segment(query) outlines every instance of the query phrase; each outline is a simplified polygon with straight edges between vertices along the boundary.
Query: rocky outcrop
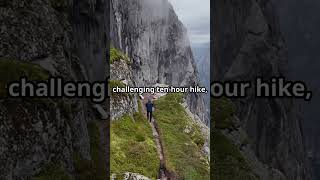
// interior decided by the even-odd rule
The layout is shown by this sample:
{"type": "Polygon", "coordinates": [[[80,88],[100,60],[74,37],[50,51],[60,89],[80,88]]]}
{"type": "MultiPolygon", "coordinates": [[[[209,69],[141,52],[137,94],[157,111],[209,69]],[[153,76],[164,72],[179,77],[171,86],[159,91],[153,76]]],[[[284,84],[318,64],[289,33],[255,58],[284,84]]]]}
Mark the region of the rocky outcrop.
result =
{"type": "Polygon", "coordinates": [[[1,129],[0,138],[1,145],[0,158],[1,165],[0,167],[1,179],[20,179],[23,177],[28,177],[34,173],[38,173],[43,165],[48,162],[63,158],[64,166],[72,165],[72,158],[70,155],[72,152],[72,133],[70,128],[67,124],[68,121],[59,108],[56,108],[55,102],[45,102],[23,101],[7,100],[5,101],[1,101],[0,106],[1,129]]]}
{"type": "MultiPolygon", "coordinates": [[[[212,78],[218,80],[244,80],[253,81],[258,75],[268,79],[274,76],[287,76],[288,59],[286,46],[280,31],[277,18],[276,18],[273,7],[269,0],[265,0],[257,1],[253,0],[245,1],[227,1],[219,0],[214,2],[213,16],[214,42],[214,63],[212,63],[213,74],[212,78]]],[[[308,169],[300,116],[293,100],[283,99],[256,99],[252,90],[250,88],[248,98],[235,101],[237,109],[236,115],[241,120],[241,126],[248,135],[248,137],[252,143],[252,148],[259,161],[282,173],[286,179],[294,180],[303,179],[310,179],[308,169]]]]}
{"type": "MultiPolygon", "coordinates": [[[[133,61],[132,67],[134,80],[137,86],[151,86],[157,83],[178,86],[183,86],[198,85],[199,81],[197,77],[197,72],[188,38],[186,29],[179,20],[168,0],[157,0],[151,2],[147,0],[129,0],[119,1],[113,0],[111,8],[111,41],[113,45],[127,54],[133,61]]],[[[187,99],[191,111],[206,121],[203,114],[204,110],[204,105],[202,95],[196,94],[190,94],[187,99]]]]}
{"type": "MultiPolygon", "coordinates": [[[[187,103],[186,102],[182,102],[184,103],[181,103],[181,106],[185,108],[185,110],[186,114],[190,117],[193,122],[194,125],[198,126],[201,132],[201,135],[204,137],[205,141],[205,142],[202,148],[202,152],[210,159],[210,128],[204,124],[198,116],[193,114],[188,107],[187,103]]],[[[191,132],[191,128],[188,124],[184,131],[187,134],[191,132]]]]}
{"type": "MultiPolygon", "coordinates": [[[[144,176],[136,173],[127,172],[123,174],[123,180],[150,180],[150,178],[144,176]]],[[[115,174],[114,173],[111,177],[112,180],[116,180],[117,179],[117,175],[115,174]]]]}
{"type": "MultiPolygon", "coordinates": [[[[111,93],[110,104],[110,112],[111,120],[115,120],[127,114],[128,115],[132,115],[136,112],[138,111],[138,105],[137,94],[125,93],[111,93]]],[[[110,75],[111,83],[110,83],[112,86],[112,82],[118,83],[114,86],[121,84],[132,87],[136,86],[133,77],[133,73],[131,68],[126,61],[121,59],[112,63],[110,66],[110,75]]]]}
{"type": "MultiPolygon", "coordinates": [[[[86,0],[75,1],[45,0],[14,0],[0,2],[0,63],[3,59],[28,62],[32,64],[38,64],[48,71],[49,75],[61,76],[68,80],[103,80],[107,69],[105,57],[106,46],[107,10],[108,5],[107,1],[101,0],[94,1],[86,0]]],[[[29,179],[40,172],[50,163],[61,163],[69,175],[76,176],[73,158],[74,153],[78,153],[84,160],[91,160],[90,147],[90,141],[87,124],[93,117],[90,112],[90,103],[85,100],[74,99],[64,100],[28,100],[14,100],[6,98],[0,100],[0,144],[1,148],[0,153],[0,179],[29,179]]],[[[1,69],[0,72],[7,72],[7,69],[1,69]]],[[[6,77],[16,77],[15,75],[6,77]]],[[[1,82],[4,77],[0,77],[1,82]]]]}

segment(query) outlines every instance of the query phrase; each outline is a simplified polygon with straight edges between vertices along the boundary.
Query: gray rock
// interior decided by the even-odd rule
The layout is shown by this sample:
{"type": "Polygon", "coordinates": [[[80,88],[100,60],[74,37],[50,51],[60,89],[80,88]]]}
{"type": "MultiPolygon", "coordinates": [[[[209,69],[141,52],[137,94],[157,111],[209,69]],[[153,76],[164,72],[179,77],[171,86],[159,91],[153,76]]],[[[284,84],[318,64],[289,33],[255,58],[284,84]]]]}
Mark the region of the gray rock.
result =
{"type": "MultiPolygon", "coordinates": [[[[129,115],[134,115],[132,114],[138,111],[138,94],[126,93],[118,93],[116,94],[112,94],[110,100],[110,112],[111,120],[115,120],[121,117],[126,114],[129,115]]],[[[126,86],[127,85],[131,87],[135,87],[136,86],[136,82],[134,80],[133,75],[133,71],[131,67],[126,61],[122,60],[118,61],[115,61],[110,67],[110,79],[112,80],[116,80],[122,82],[126,82],[126,86]]]]}
{"type": "Polygon", "coordinates": [[[144,176],[137,173],[126,172],[124,175],[123,180],[150,180],[150,178],[144,176]]]}
{"type": "Polygon", "coordinates": [[[55,116],[56,110],[55,106],[48,107],[42,102],[35,102],[29,101],[19,102],[19,100],[8,100],[0,104],[1,121],[0,126],[1,131],[0,134],[1,143],[0,164],[0,178],[9,177],[9,176],[14,179],[20,179],[20,177],[29,177],[33,175],[41,169],[42,165],[54,160],[60,159],[66,164],[71,164],[71,157],[63,157],[63,151],[72,151],[72,144],[70,130],[65,124],[66,120],[64,116],[55,116]],[[41,115],[38,117],[34,116],[33,112],[37,112],[41,115]],[[51,153],[55,153],[52,158],[51,153]],[[44,116],[45,113],[49,116],[44,116]]]}
{"type": "MultiPolygon", "coordinates": [[[[14,0],[10,1],[1,1],[0,6],[0,60],[5,59],[19,60],[38,64],[55,76],[61,76],[67,80],[105,80],[107,67],[106,54],[107,41],[106,34],[108,9],[109,1],[103,0],[90,0],[66,1],[62,7],[55,7],[55,1],[43,0],[14,0]]],[[[41,102],[33,101],[5,100],[0,102],[0,179],[29,179],[39,172],[50,162],[60,162],[67,170],[69,174],[74,174],[73,159],[73,153],[78,152],[83,159],[91,160],[90,145],[87,123],[89,118],[89,103],[85,100],[74,99],[62,102],[67,107],[61,106],[61,102],[50,100],[45,100],[41,102]]]]}
{"type": "MultiPolygon", "coordinates": [[[[132,67],[134,80],[137,86],[151,86],[158,83],[176,86],[190,86],[199,85],[199,81],[197,76],[197,72],[186,29],[180,21],[175,13],[173,8],[167,0],[158,0],[154,1],[144,0],[124,0],[122,1],[112,0],[111,25],[111,39],[114,46],[124,52],[132,59],[133,63],[132,67]]],[[[190,110],[208,124],[208,119],[205,114],[204,101],[202,95],[198,94],[188,94],[187,101],[190,107],[190,110]]]]}
{"type": "MultiPolygon", "coordinates": [[[[213,73],[211,78],[217,80],[235,80],[250,81],[254,82],[257,76],[261,76],[268,79],[274,76],[287,76],[288,59],[286,46],[280,31],[279,24],[272,5],[269,0],[265,0],[257,1],[251,0],[239,2],[235,0],[229,1],[218,0],[214,2],[213,16],[214,40],[215,44],[214,53],[214,60],[212,64],[213,73]]],[[[252,141],[252,150],[259,161],[276,170],[271,172],[279,172],[283,174],[285,178],[291,180],[310,179],[301,124],[302,119],[299,118],[298,110],[293,100],[285,99],[256,99],[252,89],[249,90],[248,98],[234,101],[237,107],[236,115],[240,120],[241,126],[252,141]]]]}

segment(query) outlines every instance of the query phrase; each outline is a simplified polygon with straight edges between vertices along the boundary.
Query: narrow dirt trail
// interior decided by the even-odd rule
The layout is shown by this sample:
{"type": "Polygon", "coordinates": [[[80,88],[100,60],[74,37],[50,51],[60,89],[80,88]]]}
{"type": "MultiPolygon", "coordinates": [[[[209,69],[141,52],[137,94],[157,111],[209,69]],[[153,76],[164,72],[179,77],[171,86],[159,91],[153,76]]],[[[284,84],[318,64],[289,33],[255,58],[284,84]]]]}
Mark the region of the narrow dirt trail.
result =
{"type": "MultiPolygon", "coordinates": [[[[160,165],[158,179],[163,180],[167,180],[171,179],[167,177],[166,172],[165,163],[165,159],[163,151],[163,148],[160,136],[159,135],[158,128],[157,130],[157,125],[154,119],[152,117],[152,120],[150,124],[152,128],[153,136],[155,140],[160,161],[160,165]]],[[[143,113],[147,116],[146,106],[145,105],[148,101],[149,98],[154,100],[153,95],[149,94],[143,94],[144,99],[142,101],[142,105],[143,113]]]]}

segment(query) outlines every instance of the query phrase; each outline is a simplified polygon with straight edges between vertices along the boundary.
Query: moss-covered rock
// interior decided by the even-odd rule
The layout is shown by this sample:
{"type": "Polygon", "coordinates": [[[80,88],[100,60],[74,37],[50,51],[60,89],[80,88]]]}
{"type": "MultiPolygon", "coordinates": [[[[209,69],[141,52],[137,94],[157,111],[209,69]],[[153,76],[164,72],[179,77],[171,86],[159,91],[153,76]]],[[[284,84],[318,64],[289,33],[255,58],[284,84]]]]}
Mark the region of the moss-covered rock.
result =
{"type": "Polygon", "coordinates": [[[30,80],[36,80],[34,81],[44,80],[48,79],[49,75],[49,72],[45,70],[41,67],[38,65],[20,61],[16,60],[2,59],[0,57],[0,97],[4,97],[8,94],[6,92],[7,84],[13,81],[17,81],[18,80],[22,77],[27,77],[29,81],[30,80]]]}
{"type": "Polygon", "coordinates": [[[116,61],[123,60],[127,62],[129,65],[130,61],[129,57],[122,52],[120,50],[113,47],[111,47],[110,50],[110,64],[112,64],[116,61]]]}
{"type": "Polygon", "coordinates": [[[129,93],[125,92],[121,93],[114,93],[112,92],[112,88],[118,87],[120,88],[124,88],[126,85],[120,81],[118,80],[110,80],[109,83],[109,87],[111,92],[110,105],[111,111],[110,109],[112,121],[113,120],[115,120],[125,115],[126,114],[132,115],[136,112],[138,108],[137,101],[137,94],[129,93]]]}
{"type": "Polygon", "coordinates": [[[224,98],[221,98],[217,99],[211,99],[211,106],[212,110],[211,115],[211,119],[212,123],[211,123],[215,128],[220,129],[224,129],[231,128],[233,127],[233,123],[232,119],[235,112],[236,108],[232,101],[230,99],[224,98]]]}
{"type": "MultiPolygon", "coordinates": [[[[6,159],[0,164],[2,171],[1,175],[5,174],[8,167],[15,165],[13,163],[20,164],[27,163],[23,166],[31,169],[34,171],[27,171],[24,177],[29,178],[34,175],[38,179],[68,179],[65,170],[61,167],[59,162],[64,165],[69,167],[69,158],[63,155],[72,151],[71,134],[70,130],[67,124],[67,120],[60,114],[62,114],[56,102],[50,99],[11,98],[0,101],[0,114],[1,124],[0,122],[1,131],[0,135],[3,140],[3,147],[4,151],[2,154],[1,159],[6,159]],[[54,162],[55,167],[47,162],[54,162]],[[34,174],[39,172],[40,169],[42,171],[38,174],[34,174]],[[2,137],[12,137],[6,139],[2,137]],[[31,147],[39,147],[36,149],[31,147]]],[[[26,171],[16,171],[17,174],[25,173],[26,171]]]]}
{"type": "Polygon", "coordinates": [[[109,85],[110,89],[117,87],[124,88],[122,87],[126,87],[126,85],[122,82],[118,80],[109,80],[109,85]]]}
{"type": "Polygon", "coordinates": [[[211,116],[211,120],[214,127],[211,131],[211,140],[213,145],[211,155],[211,179],[226,180],[231,180],[229,179],[238,180],[256,180],[258,179],[254,174],[248,165],[239,148],[227,137],[222,133],[223,129],[234,129],[233,117],[236,110],[235,106],[231,100],[226,98],[221,98],[219,99],[211,99],[211,105],[212,111],[211,116]]]}
{"type": "Polygon", "coordinates": [[[214,129],[212,133],[212,139],[214,146],[212,149],[212,153],[211,164],[212,162],[211,171],[211,179],[226,180],[231,180],[229,179],[238,180],[256,180],[258,179],[252,172],[237,146],[236,146],[226,137],[219,131],[221,130],[214,129]]]}

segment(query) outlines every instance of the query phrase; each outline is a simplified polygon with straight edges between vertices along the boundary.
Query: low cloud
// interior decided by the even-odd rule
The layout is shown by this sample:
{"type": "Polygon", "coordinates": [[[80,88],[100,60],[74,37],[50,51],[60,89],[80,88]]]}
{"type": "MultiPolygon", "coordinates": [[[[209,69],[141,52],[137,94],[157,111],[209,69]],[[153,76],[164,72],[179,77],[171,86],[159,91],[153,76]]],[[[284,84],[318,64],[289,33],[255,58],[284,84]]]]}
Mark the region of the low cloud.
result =
{"type": "Polygon", "coordinates": [[[187,27],[190,40],[192,44],[206,43],[210,41],[210,0],[201,0],[201,2],[193,0],[169,0],[170,2],[173,6],[177,15],[184,25],[187,27]]]}

